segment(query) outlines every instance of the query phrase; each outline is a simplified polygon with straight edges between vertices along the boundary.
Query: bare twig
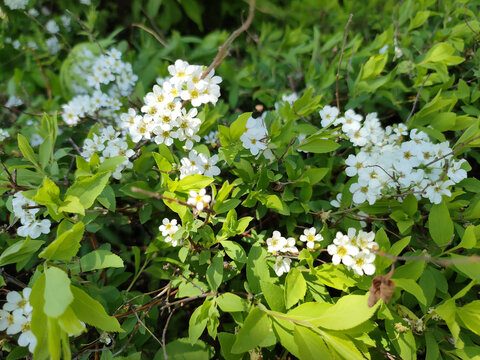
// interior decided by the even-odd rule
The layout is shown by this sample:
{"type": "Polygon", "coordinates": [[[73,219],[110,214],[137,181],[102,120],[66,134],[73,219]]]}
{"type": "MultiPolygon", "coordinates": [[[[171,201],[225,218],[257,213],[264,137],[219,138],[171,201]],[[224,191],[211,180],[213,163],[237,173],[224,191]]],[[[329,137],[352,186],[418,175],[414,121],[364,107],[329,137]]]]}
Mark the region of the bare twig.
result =
{"type": "Polygon", "coordinates": [[[201,79],[203,79],[214,69],[220,64],[227,55],[227,49],[230,44],[242,33],[246,31],[250,26],[254,18],[255,6],[256,0],[249,0],[249,12],[248,16],[246,20],[238,29],[234,31],[220,47],[218,52],[215,58],[202,75],[201,79]]]}
{"type": "Polygon", "coordinates": [[[353,14],[350,14],[349,18],[345,27],[345,33],[341,51],[340,58],[337,71],[336,78],[336,101],[338,110],[340,111],[339,89],[339,78],[340,70],[344,54],[346,41],[347,41],[348,33],[348,29],[353,17],[353,14]]]}
{"type": "Polygon", "coordinates": [[[453,150],[445,155],[440,157],[436,158],[430,162],[425,165],[427,167],[434,163],[443,159],[450,156],[453,156],[465,147],[470,143],[476,140],[480,139],[480,136],[477,136],[465,142],[460,144],[460,145],[457,149],[453,150]]]}
{"type": "Polygon", "coordinates": [[[165,337],[166,339],[166,333],[171,317],[172,317],[174,312],[175,312],[175,308],[173,308],[168,317],[165,324],[164,328],[162,332],[162,346],[164,357],[165,360],[168,360],[168,355],[166,351],[166,342],[165,337]]]}
{"type": "Polygon", "coordinates": [[[380,251],[374,251],[374,253],[380,256],[389,258],[395,261],[399,260],[404,261],[423,261],[432,263],[440,265],[446,267],[452,265],[459,264],[476,263],[480,263],[480,255],[472,255],[468,257],[443,259],[445,258],[434,258],[429,255],[415,256],[398,256],[390,254],[380,251]]]}
{"type": "Polygon", "coordinates": [[[168,45],[156,32],[142,24],[138,23],[132,23],[131,26],[133,27],[137,27],[147,32],[153,36],[159,43],[165,47],[168,47],[168,45]]]}
{"type": "Polygon", "coordinates": [[[428,74],[418,91],[416,96],[414,102],[412,109],[409,115],[405,121],[405,123],[409,123],[408,122],[413,115],[415,109],[420,95],[420,93],[431,74],[432,73],[428,74]]]}

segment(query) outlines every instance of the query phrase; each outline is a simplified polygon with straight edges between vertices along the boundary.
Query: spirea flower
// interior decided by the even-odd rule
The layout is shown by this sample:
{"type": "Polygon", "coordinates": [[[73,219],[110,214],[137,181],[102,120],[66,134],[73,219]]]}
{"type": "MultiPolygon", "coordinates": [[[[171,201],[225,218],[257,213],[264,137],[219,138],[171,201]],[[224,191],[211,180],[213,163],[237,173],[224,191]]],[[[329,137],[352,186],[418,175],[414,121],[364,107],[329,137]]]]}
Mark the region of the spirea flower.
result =
{"type": "Polygon", "coordinates": [[[189,197],[187,203],[194,206],[198,211],[202,211],[206,208],[207,208],[211,200],[211,196],[206,194],[206,189],[200,189],[198,193],[192,189],[189,193],[189,197]]]}
{"type": "Polygon", "coordinates": [[[305,242],[306,242],[306,246],[310,249],[314,249],[315,245],[315,242],[319,242],[323,240],[323,239],[322,235],[316,233],[316,230],[313,226],[312,228],[306,229],[304,230],[304,234],[300,236],[300,241],[305,242]]]}

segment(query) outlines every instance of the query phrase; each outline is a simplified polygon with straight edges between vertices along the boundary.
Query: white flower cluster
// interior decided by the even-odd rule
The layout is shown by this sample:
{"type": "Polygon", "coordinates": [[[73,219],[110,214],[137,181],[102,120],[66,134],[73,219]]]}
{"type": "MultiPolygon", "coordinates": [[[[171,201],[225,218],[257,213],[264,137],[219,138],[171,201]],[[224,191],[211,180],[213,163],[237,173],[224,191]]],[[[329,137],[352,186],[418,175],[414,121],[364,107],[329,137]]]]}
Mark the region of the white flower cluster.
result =
{"type": "Polygon", "coordinates": [[[4,141],[5,139],[9,137],[9,135],[8,131],[5,130],[0,128],[0,141],[4,141]]]}
{"type": "Polygon", "coordinates": [[[26,5],[28,4],[29,0],[4,0],[5,5],[11,9],[12,10],[23,9],[21,10],[25,9],[26,5]]]}
{"type": "Polygon", "coordinates": [[[265,117],[267,113],[265,111],[261,117],[257,118],[251,117],[247,120],[246,127],[245,131],[240,138],[241,141],[244,148],[249,149],[252,155],[257,155],[261,151],[267,149],[268,137],[268,131],[264,123],[265,117]]]}
{"type": "Polygon", "coordinates": [[[169,65],[168,70],[171,76],[167,79],[157,79],[162,85],[154,85],[152,91],[146,94],[144,98],[144,104],[141,108],[142,115],[137,115],[133,109],[129,109],[128,114],[122,114],[121,121],[121,127],[127,131],[135,142],[143,139],[148,140],[152,139],[158,144],[172,145],[174,140],[185,141],[185,149],[191,149],[195,142],[201,141],[197,133],[200,128],[201,120],[196,117],[198,113],[197,107],[209,103],[216,104],[220,95],[220,88],[218,84],[222,81],[221,77],[214,75],[214,70],[207,74],[204,73],[204,67],[197,65],[190,65],[187,61],[177,60],[174,65],[169,65]],[[186,101],[190,103],[192,107],[188,112],[185,108],[186,101]]]}
{"type": "Polygon", "coordinates": [[[333,241],[334,242],[327,247],[328,254],[332,255],[332,263],[335,265],[342,263],[359,275],[373,275],[376,269],[374,264],[375,256],[374,250],[378,249],[378,244],[374,241],[375,237],[374,232],[367,232],[360,230],[357,235],[357,230],[354,228],[349,228],[346,236],[341,232],[337,232],[336,237],[333,241]]]}
{"type": "Polygon", "coordinates": [[[125,161],[117,166],[112,175],[116,180],[121,179],[122,175],[122,172],[125,168],[130,169],[133,167],[133,163],[128,160],[135,154],[134,150],[128,148],[128,144],[123,137],[121,133],[115,130],[111,125],[101,130],[99,135],[93,134],[92,139],[85,139],[81,156],[89,162],[94,153],[101,152],[100,163],[107,159],[118,156],[125,156],[125,161]]]}
{"type": "Polygon", "coordinates": [[[6,331],[7,336],[21,333],[17,341],[19,346],[25,347],[28,346],[29,351],[33,354],[37,341],[30,328],[30,324],[33,308],[28,300],[31,293],[31,288],[24,288],[21,294],[15,291],[10,291],[7,295],[6,299],[7,301],[4,305],[2,310],[0,310],[0,331],[6,331]]]}
{"type": "Polygon", "coordinates": [[[22,192],[17,192],[12,199],[12,206],[15,217],[19,218],[22,225],[17,230],[17,235],[24,237],[30,236],[30,238],[34,239],[38,238],[42,233],[47,235],[50,231],[51,222],[47,219],[40,220],[36,219],[36,215],[40,210],[37,203],[25,197],[22,192]]]}
{"type": "Polygon", "coordinates": [[[206,194],[206,189],[200,189],[198,193],[192,189],[189,193],[189,197],[187,203],[195,207],[199,212],[202,211],[209,206],[211,200],[211,196],[206,194]]]}
{"type": "MultiPolygon", "coordinates": [[[[291,237],[287,238],[283,237],[279,231],[273,231],[272,237],[266,240],[267,246],[268,246],[267,251],[275,255],[279,252],[282,253],[287,253],[296,254],[299,252],[297,247],[295,238],[291,237]]],[[[305,242],[309,249],[315,249],[315,243],[323,240],[322,235],[316,233],[316,229],[313,227],[304,230],[304,234],[300,236],[300,241],[305,242]]],[[[277,276],[280,276],[284,273],[289,273],[291,262],[290,258],[279,255],[276,258],[273,268],[277,276]]]]}
{"type": "Polygon", "coordinates": [[[322,126],[333,124],[341,127],[342,131],[353,144],[362,149],[355,155],[350,155],[346,160],[346,174],[351,177],[358,175],[358,182],[351,185],[350,190],[353,195],[353,203],[360,204],[367,200],[371,206],[377,200],[390,193],[402,194],[411,191],[419,200],[422,196],[435,204],[442,202],[442,195],[452,196],[449,187],[467,177],[466,171],[460,168],[465,160],[456,161],[452,160],[452,151],[447,141],[435,145],[424,132],[413,129],[408,133],[406,125],[400,124],[383,128],[375,112],[368,114],[363,122],[363,117],[352,110],[346,110],[344,117],[338,117],[338,109],[327,106],[320,112],[322,119],[322,126]],[[407,134],[411,140],[406,141],[407,134]]]}
{"type": "Polygon", "coordinates": [[[133,72],[131,64],[121,61],[121,52],[115,49],[109,50],[106,54],[95,57],[88,49],[84,48],[78,55],[78,60],[72,68],[72,72],[82,80],[84,84],[73,82],[72,87],[78,95],[71,99],[67,104],[63,105],[63,119],[68,125],[73,126],[77,124],[81,118],[88,117],[98,117],[106,119],[111,119],[115,118],[116,112],[122,105],[120,98],[128,95],[132,92],[136,82],[137,76],[133,72]],[[102,88],[102,85],[109,88],[106,93],[102,88]]]}
{"type": "Polygon", "coordinates": [[[174,238],[175,233],[181,228],[177,225],[177,221],[176,219],[170,220],[168,218],[164,218],[162,222],[162,224],[159,228],[162,234],[165,238],[165,242],[170,243],[175,247],[180,244],[181,246],[182,242],[181,240],[180,242],[174,238]]]}
{"type": "Polygon", "coordinates": [[[180,175],[181,180],[185,176],[198,174],[207,176],[212,177],[220,174],[220,169],[216,165],[219,160],[218,155],[214,155],[210,157],[202,153],[199,153],[195,150],[191,150],[188,157],[181,158],[180,175]]]}

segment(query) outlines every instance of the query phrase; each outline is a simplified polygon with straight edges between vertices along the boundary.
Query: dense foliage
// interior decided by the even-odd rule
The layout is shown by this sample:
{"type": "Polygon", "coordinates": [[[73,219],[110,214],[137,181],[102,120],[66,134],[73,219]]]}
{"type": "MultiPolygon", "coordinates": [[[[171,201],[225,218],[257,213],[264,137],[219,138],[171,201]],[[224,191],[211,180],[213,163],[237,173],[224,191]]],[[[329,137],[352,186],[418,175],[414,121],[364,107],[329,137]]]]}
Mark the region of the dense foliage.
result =
{"type": "Polygon", "coordinates": [[[294,1],[204,2],[197,0],[74,1],[4,0],[0,3],[0,213],[1,357],[8,359],[261,359],[480,359],[480,182],[477,178],[480,160],[479,57],[480,24],[478,2],[462,0],[346,1],[294,1]]]}

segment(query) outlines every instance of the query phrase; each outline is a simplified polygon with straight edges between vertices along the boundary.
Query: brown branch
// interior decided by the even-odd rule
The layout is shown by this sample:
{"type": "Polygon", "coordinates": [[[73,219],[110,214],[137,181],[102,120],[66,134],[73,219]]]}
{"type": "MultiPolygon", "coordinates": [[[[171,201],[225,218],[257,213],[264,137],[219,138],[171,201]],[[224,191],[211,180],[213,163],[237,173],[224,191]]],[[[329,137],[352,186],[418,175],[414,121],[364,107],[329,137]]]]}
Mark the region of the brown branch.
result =
{"type": "Polygon", "coordinates": [[[345,31],[344,38],[342,46],[340,58],[337,71],[336,78],[336,101],[338,110],[340,111],[339,89],[339,77],[341,65],[343,59],[346,41],[347,41],[348,33],[348,29],[353,17],[353,14],[350,14],[349,18],[345,27],[345,31]]]}
{"type": "Polygon", "coordinates": [[[227,55],[227,48],[239,35],[247,30],[250,26],[252,22],[254,17],[255,7],[255,0],[250,0],[249,5],[249,12],[248,16],[246,20],[238,29],[234,31],[220,47],[218,52],[216,56],[205,72],[202,75],[201,79],[203,79],[214,69],[220,64],[227,55]]]}

